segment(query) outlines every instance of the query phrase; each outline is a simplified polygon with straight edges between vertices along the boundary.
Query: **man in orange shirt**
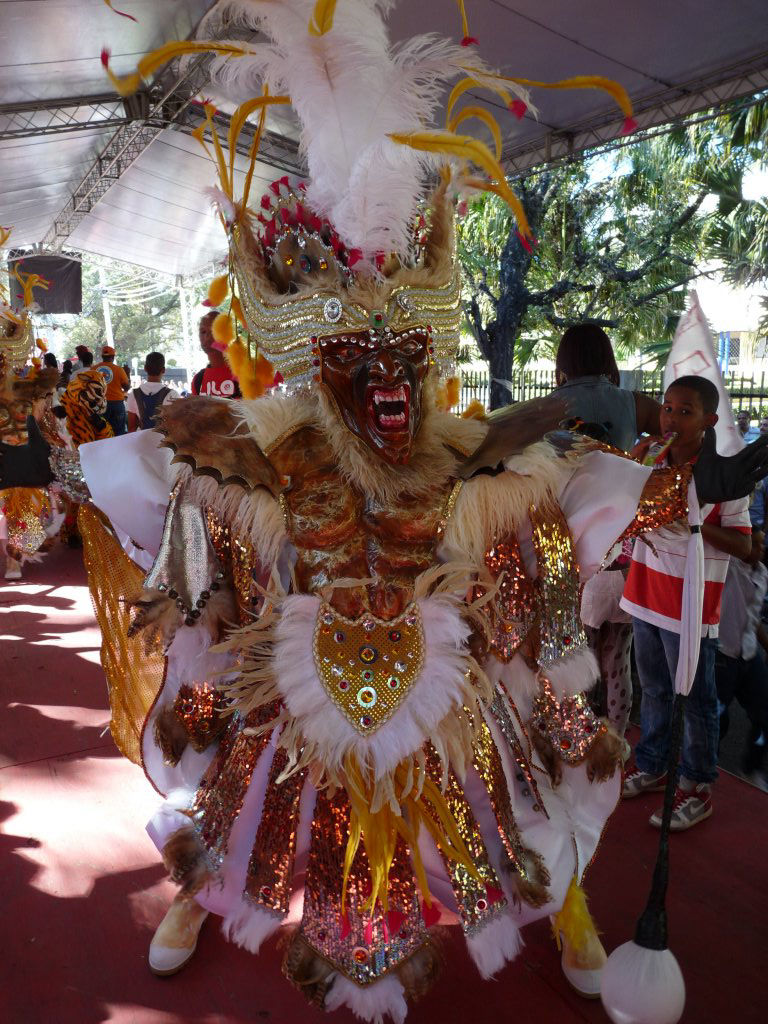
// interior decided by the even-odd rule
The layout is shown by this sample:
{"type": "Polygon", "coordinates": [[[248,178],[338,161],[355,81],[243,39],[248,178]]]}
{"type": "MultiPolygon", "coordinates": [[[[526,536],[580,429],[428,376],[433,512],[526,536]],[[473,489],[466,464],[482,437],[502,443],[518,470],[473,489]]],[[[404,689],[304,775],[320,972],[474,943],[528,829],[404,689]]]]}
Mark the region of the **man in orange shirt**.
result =
{"type": "Polygon", "coordinates": [[[130,388],[129,378],[121,366],[115,363],[115,348],[105,345],[102,349],[102,361],[92,368],[97,371],[105,377],[107,384],[106,396],[107,400],[107,408],[105,417],[111,425],[115,436],[127,433],[127,426],[125,402],[125,394],[130,388]]]}

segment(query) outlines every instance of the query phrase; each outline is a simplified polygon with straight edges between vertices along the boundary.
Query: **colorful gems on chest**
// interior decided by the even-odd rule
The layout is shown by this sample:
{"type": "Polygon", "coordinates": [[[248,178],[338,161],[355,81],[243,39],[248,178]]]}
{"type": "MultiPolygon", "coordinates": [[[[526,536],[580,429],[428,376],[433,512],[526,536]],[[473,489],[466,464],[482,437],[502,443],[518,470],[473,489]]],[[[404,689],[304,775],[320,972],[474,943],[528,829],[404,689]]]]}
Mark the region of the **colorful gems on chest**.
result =
{"type": "Polygon", "coordinates": [[[319,610],[314,631],[313,648],[315,667],[328,696],[358,732],[371,735],[394,714],[421,670],[424,659],[424,640],[420,613],[417,605],[409,605],[397,620],[383,621],[367,612],[358,620],[349,620],[339,615],[326,603],[319,610]]]}

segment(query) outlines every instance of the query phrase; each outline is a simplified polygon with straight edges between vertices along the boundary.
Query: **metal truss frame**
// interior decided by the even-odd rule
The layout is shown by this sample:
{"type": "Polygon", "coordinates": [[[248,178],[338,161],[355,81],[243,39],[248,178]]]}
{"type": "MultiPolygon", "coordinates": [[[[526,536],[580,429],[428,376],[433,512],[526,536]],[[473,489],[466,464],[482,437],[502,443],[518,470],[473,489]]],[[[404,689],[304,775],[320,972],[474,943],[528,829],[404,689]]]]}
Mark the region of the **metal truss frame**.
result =
{"type": "Polygon", "coordinates": [[[111,93],[9,104],[0,104],[0,140],[7,140],[96,129],[101,130],[119,128],[135,120],[136,114],[131,108],[136,106],[127,103],[112,92],[111,93]]]}
{"type": "Polygon", "coordinates": [[[763,52],[746,61],[724,69],[706,79],[698,79],[644,98],[635,105],[635,118],[639,129],[630,136],[621,136],[623,120],[617,120],[614,111],[583,122],[566,131],[551,131],[544,137],[517,147],[509,146],[503,155],[503,165],[511,177],[521,177],[542,165],[556,166],[576,160],[588,149],[591,153],[610,152],[715,116],[723,106],[740,99],[747,105],[758,102],[768,89],[768,52],[763,52]]]}
{"type": "MultiPolygon", "coordinates": [[[[77,225],[164,128],[191,134],[199,125],[204,113],[193,99],[208,86],[209,55],[189,60],[179,76],[167,68],[150,87],[127,99],[108,94],[0,106],[0,140],[88,130],[115,130],[40,243],[40,250],[60,252],[77,225]]],[[[622,124],[612,111],[583,122],[566,131],[554,130],[532,142],[506,148],[503,165],[511,177],[520,177],[543,165],[558,165],[578,159],[588,149],[592,153],[610,152],[716,115],[723,106],[738,99],[747,104],[756,102],[768,89],[768,53],[761,53],[717,73],[644,98],[636,106],[637,132],[630,136],[620,136],[622,124]]],[[[275,133],[265,132],[258,158],[280,170],[300,175],[306,172],[295,141],[275,133]]],[[[246,124],[238,142],[238,152],[247,153],[253,137],[253,126],[246,124]]],[[[216,123],[226,133],[230,118],[217,112],[216,123]]]]}
{"type": "MultiPolygon", "coordinates": [[[[191,134],[203,117],[202,109],[193,100],[209,83],[208,67],[212,59],[206,55],[189,61],[180,77],[167,70],[156,80],[151,89],[119,102],[130,120],[121,124],[81,180],[42,241],[42,247],[50,251],[59,251],[79,223],[163,129],[170,128],[191,134]]],[[[298,156],[298,144],[275,133],[265,132],[260,147],[260,159],[284,171],[300,174],[305,170],[298,156]]],[[[93,113],[101,105],[100,101],[86,112],[87,121],[76,126],[72,120],[64,130],[104,127],[104,121],[95,120],[93,113]]],[[[238,142],[238,152],[247,153],[253,136],[253,127],[246,125],[238,142]]],[[[226,130],[230,120],[225,114],[217,113],[215,122],[226,130]]],[[[56,101],[59,110],[73,109],[66,100],[56,101]]],[[[24,112],[16,110],[17,117],[24,112]]]]}

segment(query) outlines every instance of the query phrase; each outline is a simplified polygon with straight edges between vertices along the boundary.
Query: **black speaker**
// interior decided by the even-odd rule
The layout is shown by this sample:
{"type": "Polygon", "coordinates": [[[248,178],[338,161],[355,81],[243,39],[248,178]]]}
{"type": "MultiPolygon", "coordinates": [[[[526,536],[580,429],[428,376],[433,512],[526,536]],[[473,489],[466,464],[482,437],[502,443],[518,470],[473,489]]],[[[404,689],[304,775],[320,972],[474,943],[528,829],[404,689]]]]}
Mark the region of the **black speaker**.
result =
{"type": "Polygon", "coordinates": [[[19,312],[23,305],[23,293],[21,285],[13,274],[14,267],[24,274],[37,274],[50,283],[48,289],[36,288],[33,294],[33,298],[40,308],[41,312],[54,314],[82,312],[82,267],[80,262],[56,255],[22,255],[17,258],[11,258],[8,263],[9,277],[9,291],[12,307],[19,312]]]}

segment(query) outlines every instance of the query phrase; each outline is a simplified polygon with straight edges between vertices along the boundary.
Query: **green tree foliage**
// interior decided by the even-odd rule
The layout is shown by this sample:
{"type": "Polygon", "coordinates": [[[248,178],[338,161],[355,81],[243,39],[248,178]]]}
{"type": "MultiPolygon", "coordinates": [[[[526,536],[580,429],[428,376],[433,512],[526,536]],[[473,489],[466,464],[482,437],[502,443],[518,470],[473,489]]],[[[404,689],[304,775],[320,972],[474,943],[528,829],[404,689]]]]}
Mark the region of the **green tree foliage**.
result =
{"type": "MultiPolygon", "coordinates": [[[[120,362],[130,361],[133,356],[140,360],[151,351],[158,350],[166,353],[181,347],[182,326],[178,292],[172,283],[162,291],[164,280],[158,277],[159,283],[151,299],[130,301],[110,301],[110,310],[117,357],[120,362]]],[[[72,349],[79,344],[85,344],[96,353],[106,341],[102,286],[98,266],[84,258],[83,267],[83,311],[68,332],[72,349]]],[[[105,272],[105,282],[109,293],[119,285],[121,290],[116,294],[126,294],[125,268],[105,272]]]]}
{"type": "Polygon", "coordinates": [[[619,349],[637,348],[649,341],[670,336],[683,305],[686,285],[698,272],[707,218],[702,208],[708,189],[695,173],[696,166],[670,138],[635,147],[609,167],[606,160],[581,162],[540,172],[515,183],[538,243],[529,253],[518,238],[512,216],[496,197],[483,197],[473,202],[459,229],[459,254],[466,276],[465,308],[470,327],[497,383],[492,390],[492,406],[506,402],[504,383],[515,365],[522,365],[534,354],[552,354],[564,327],[586,320],[606,327],[619,349]]]}
{"type": "MultiPolygon", "coordinates": [[[[746,170],[765,159],[768,130],[768,103],[747,107],[737,103],[718,117],[628,148],[613,159],[598,157],[532,174],[515,184],[539,244],[529,253],[520,244],[511,215],[495,197],[475,199],[459,228],[459,255],[466,275],[465,306],[469,326],[496,381],[508,379],[515,365],[524,365],[534,354],[551,355],[564,328],[576,322],[591,321],[607,328],[618,351],[640,350],[663,360],[683,306],[688,283],[706,266],[720,265],[726,278],[742,285],[768,281],[768,204],[744,199],[742,185],[746,170]]],[[[492,405],[506,401],[505,385],[497,383],[492,390],[492,405]]]]}

